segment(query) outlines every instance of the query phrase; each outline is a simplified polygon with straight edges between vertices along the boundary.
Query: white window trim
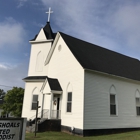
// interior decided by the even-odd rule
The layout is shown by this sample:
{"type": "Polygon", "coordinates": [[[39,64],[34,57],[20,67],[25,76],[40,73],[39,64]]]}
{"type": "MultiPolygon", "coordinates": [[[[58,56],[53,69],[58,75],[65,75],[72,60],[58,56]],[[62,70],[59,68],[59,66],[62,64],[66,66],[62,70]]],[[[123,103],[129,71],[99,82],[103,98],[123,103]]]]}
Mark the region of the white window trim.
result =
{"type": "MultiPolygon", "coordinates": [[[[140,93],[138,89],[137,89],[135,93],[135,104],[136,116],[139,117],[140,117],[140,115],[137,114],[137,109],[136,98],[138,98],[139,98],[139,102],[140,102],[140,93]],[[139,97],[137,97],[136,93],[137,94],[138,92],[139,96],[138,94],[139,97]]],[[[138,107],[140,107],[139,105],[138,107]]]]}
{"type": "Polygon", "coordinates": [[[67,93],[66,102],[66,113],[68,114],[72,114],[72,106],[73,96],[73,92],[72,91],[68,91],[67,93]],[[68,98],[68,93],[72,93],[72,97],[71,106],[71,112],[67,112],[67,108],[68,98]]]}
{"type": "Polygon", "coordinates": [[[31,111],[37,111],[34,109],[32,109],[33,97],[34,95],[38,95],[38,101],[39,99],[39,95],[37,94],[32,94],[32,98],[31,105],[31,111]]]}
{"type": "Polygon", "coordinates": [[[110,88],[109,93],[109,113],[111,117],[118,117],[118,102],[117,98],[116,89],[114,85],[113,84],[110,88]],[[116,107],[116,114],[111,114],[110,109],[110,104],[111,106],[110,101],[110,95],[115,95],[115,99],[116,107]],[[111,92],[111,89],[113,88],[115,92],[111,92]]]}
{"type": "Polygon", "coordinates": [[[72,108],[73,104],[73,103],[72,103],[71,108],[71,112],[67,112],[67,104],[68,96],[68,92],[71,92],[72,94],[72,102],[73,102],[73,88],[71,82],[69,81],[67,85],[66,91],[66,95],[65,100],[66,98],[65,103],[65,114],[70,115],[72,115],[73,108],[72,110],[73,106],[72,108]]]}

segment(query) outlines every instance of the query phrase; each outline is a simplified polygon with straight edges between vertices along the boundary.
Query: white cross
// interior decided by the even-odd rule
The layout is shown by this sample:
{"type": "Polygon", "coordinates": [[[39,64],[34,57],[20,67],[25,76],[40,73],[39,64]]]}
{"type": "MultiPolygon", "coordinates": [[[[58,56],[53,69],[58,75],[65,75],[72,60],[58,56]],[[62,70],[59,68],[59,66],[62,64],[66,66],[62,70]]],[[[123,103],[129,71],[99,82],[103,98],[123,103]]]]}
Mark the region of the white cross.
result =
{"type": "Polygon", "coordinates": [[[48,12],[45,13],[48,13],[48,22],[50,22],[50,14],[54,12],[52,10],[51,12],[51,7],[50,7],[48,12]]]}

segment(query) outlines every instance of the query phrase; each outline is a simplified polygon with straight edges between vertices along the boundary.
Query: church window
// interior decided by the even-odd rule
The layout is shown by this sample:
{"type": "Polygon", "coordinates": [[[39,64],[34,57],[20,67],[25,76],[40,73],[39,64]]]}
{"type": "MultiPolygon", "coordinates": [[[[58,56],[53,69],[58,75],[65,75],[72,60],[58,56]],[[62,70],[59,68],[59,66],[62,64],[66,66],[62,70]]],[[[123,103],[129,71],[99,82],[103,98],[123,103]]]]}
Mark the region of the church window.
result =
{"type": "Polygon", "coordinates": [[[66,99],[67,97],[66,102],[66,112],[71,113],[72,111],[72,98],[73,94],[72,96],[73,92],[72,93],[73,89],[72,86],[69,81],[67,88],[67,95],[66,99]]]}
{"type": "Polygon", "coordinates": [[[137,89],[136,94],[136,98],[135,96],[136,104],[136,112],[137,116],[140,116],[140,93],[137,89]]]}
{"type": "Polygon", "coordinates": [[[110,115],[117,115],[117,110],[116,97],[116,91],[114,86],[111,86],[110,91],[110,115]]]}
{"type": "Polygon", "coordinates": [[[110,93],[110,114],[112,115],[116,115],[116,106],[115,95],[111,95],[110,93]]]}
{"type": "Polygon", "coordinates": [[[37,108],[38,95],[33,95],[32,106],[32,110],[36,110],[37,108]]]}
{"type": "Polygon", "coordinates": [[[38,94],[39,92],[37,87],[36,87],[33,89],[32,96],[31,109],[32,110],[36,110],[38,98],[39,98],[38,94]]]}
{"type": "Polygon", "coordinates": [[[67,112],[71,112],[72,108],[72,92],[68,92],[67,99],[67,112]]]}
{"type": "Polygon", "coordinates": [[[38,72],[43,70],[43,55],[41,51],[37,54],[36,65],[36,71],[38,71],[38,72]]]}

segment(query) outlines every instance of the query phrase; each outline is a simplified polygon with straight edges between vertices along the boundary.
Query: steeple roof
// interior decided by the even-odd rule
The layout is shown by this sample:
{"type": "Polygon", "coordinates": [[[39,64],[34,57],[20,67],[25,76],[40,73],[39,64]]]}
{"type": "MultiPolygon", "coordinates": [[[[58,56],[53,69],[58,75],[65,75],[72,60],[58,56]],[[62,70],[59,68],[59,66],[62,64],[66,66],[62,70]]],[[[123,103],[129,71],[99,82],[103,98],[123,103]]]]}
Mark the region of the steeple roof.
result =
{"type": "Polygon", "coordinates": [[[50,22],[47,22],[47,23],[43,29],[47,39],[54,39],[54,33],[52,31],[50,24],[50,22]]]}
{"type": "MultiPolygon", "coordinates": [[[[45,32],[46,39],[54,39],[56,34],[52,32],[51,25],[50,27],[50,22],[46,22],[48,23],[43,27],[44,34],[45,32]]],[[[29,41],[35,41],[38,36],[38,35],[39,34],[35,35],[35,37],[31,40],[29,41]]]]}

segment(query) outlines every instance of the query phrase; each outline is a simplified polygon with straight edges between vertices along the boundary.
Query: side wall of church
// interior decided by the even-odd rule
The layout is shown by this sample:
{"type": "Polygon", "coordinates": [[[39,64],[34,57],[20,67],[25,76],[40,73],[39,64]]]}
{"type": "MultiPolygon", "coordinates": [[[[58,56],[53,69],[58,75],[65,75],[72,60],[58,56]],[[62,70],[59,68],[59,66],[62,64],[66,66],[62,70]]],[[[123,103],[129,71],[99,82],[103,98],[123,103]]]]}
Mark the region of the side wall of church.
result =
{"type": "Polygon", "coordinates": [[[81,129],[83,129],[83,93],[84,87],[83,89],[84,81],[84,71],[80,64],[78,63],[76,59],[71,52],[61,37],[60,37],[57,43],[51,59],[49,63],[49,67],[48,76],[52,78],[57,78],[59,81],[63,91],[61,101],[60,107],[61,109],[61,125],[66,126],[73,127],[81,129]],[[67,112],[67,100],[68,92],[72,92],[72,107],[71,112],[67,112]]]}
{"type": "Polygon", "coordinates": [[[87,71],[85,73],[85,77],[84,98],[84,129],[101,129],[122,128],[129,128],[140,127],[140,119],[136,112],[136,102],[135,97],[136,99],[136,91],[140,91],[140,83],[130,80],[126,79],[99,73],[95,72],[87,71]],[[115,94],[116,98],[116,115],[110,115],[110,92],[114,94],[115,94]]]}

